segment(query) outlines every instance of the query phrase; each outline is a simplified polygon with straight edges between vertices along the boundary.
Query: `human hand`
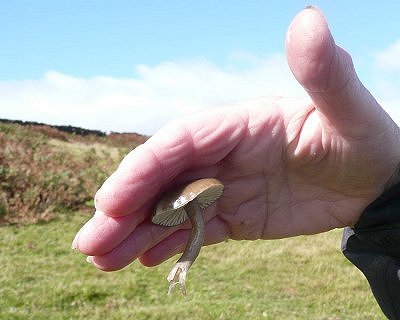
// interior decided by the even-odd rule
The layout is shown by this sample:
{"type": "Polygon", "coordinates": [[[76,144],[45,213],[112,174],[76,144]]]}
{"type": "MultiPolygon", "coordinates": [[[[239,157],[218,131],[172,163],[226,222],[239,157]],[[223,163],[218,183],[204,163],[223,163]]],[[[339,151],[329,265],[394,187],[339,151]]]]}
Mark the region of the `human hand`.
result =
{"type": "Polygon", "coordinates": [[[91,263],[103,270],[117,270],[127,265],[137,258],[146,266],[155,265],[182,251],[190,232],[186,227],[166,228],[150,223],[151,212],[160,195],[173,185],[203,177],[216,177],[224,183],[225,189],[221,198],[205,212],[206,227],[205,244],[217,243],[227,239],[269,239],[316,233],[356,223],[365,207],[381,193],[387,182],[398,169],[400,158],[400,138],[399,129],[357,78],[349,55],[335,44],[322,13],[313,7],[299,13],[290,25],[286,41],[287,59],[295,77],[306,90],[312,100],[277,98],[260,99],[209,112],[200,113],[171,123],[157,133],[144,144],[128,154],[114,174],[110,176],[97,193],[95,199],[96,213],[77,234],[73,246],[83,253],[92,256],[91,263]]]}

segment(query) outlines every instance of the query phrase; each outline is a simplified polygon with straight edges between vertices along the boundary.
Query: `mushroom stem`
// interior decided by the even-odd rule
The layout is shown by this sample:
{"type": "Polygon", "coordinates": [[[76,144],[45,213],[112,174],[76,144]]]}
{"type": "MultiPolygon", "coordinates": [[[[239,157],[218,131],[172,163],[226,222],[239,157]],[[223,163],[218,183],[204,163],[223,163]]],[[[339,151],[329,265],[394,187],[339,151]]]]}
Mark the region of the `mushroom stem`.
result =
{"type": "Polygon", "coordinates": [[[192,230],[188,241],[185,249],[180,259],[176,263],[169,274],[167,278],[170,284],[169,287],[168,294],[170,294],[175,285],[179,284],[180,289],[182,294],[186,295],[185,281],[187,272],[199,254],[199,253],[204,241],[204,222],[202,213],[198,203],[196,199],[194,199],[185,206],[185,210],[191,222],[192,226],[192,230]]]}

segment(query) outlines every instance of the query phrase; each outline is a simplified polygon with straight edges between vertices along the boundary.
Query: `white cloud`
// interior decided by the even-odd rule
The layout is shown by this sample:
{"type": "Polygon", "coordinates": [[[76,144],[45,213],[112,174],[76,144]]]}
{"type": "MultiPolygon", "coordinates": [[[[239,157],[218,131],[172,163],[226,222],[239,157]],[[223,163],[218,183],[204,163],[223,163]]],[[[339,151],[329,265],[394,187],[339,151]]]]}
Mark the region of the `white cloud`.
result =
{"type": "Polygon", "coordinates": [[[284,55],[278,54],[263,59],[244,53],[232,56],[232,66],[221,68],[204,60],[198,60],[182,62],[168,62],[152,67],[142,65],[136,66],[136,75],[130,78],[96,77],[87,79],[70,76],[55,71],[47,72],[42,79],[8,82],[0,82],[0,118],[18,119],[56,124],[63,124],[107,131],[124,131],[151,134],[171,119],[202,109],[210,108],[239,100],[266,95],[303,95],[302,91],[288,69],[284,55]]]}
{"type": "MultiPolygon", "coordinates": [[[[45,74],[41,79],[0,82],[0,118],[15,119],[76,126],[107,131],[132,132],[151,134],[172,119],[198,110],[216,107],[236,101],[267,95],[298,96],[304,94],[290,72],[283,54],[272,55],[266,58],[262,58],[243,52],[237,52],[228,58],[230,64],[223,68],[201,59],[182,62],[166,62],[152,67],[144,65],[135,66],[136,73],[130,78],[97,77],[89,78],[79,78],[52,71],[45,74]]],[[[375,73],[370,82],[375,95],[396,122],[400,124],[400,58],[400,38],[375,56],[375,73]]]]}
{"type": "Polygon", "coordinates": [[[378,68],[384,71],[395,72],[396,72],[400,71],[400,38],[393,43],[385,49],[380,52],[376,55],[376,61],[378,68]]]}

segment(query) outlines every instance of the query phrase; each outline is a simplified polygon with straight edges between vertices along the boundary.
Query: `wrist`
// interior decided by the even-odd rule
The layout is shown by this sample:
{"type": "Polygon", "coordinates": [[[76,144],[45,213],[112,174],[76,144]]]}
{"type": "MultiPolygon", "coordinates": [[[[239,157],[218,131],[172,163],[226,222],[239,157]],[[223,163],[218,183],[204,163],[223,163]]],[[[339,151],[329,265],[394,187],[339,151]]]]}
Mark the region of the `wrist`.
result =
{"type": "Polygon", "coordinates": [[[368,206],[363,212],[359,220],[352,228],[358,232],[361,231],[374,231],[388,228],[390,229],[395,226],[400,228],[400,217],[399,213],[400,207],[400,182],[393,178],[387,186],[381,195],[371,203],[368,206]]]}

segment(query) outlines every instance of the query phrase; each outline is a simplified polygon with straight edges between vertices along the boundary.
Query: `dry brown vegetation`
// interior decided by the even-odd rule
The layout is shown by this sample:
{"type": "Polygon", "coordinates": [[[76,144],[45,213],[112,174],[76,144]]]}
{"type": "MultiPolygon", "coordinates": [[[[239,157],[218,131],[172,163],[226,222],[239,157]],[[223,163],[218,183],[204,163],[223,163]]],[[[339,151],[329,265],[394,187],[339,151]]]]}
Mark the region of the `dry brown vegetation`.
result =
{"type": "Polygon", "coordinates": [[[121,134],[113,133],[108,135],[85,131],[84,135],[64,131],[57,128],[44,125],[21,124],[4,122],[0,122],[0,219],[2,223],[27,223],[51,220],[57,213],[80,209],[91,208],[93,195],[104,180],[116,167],[125,154],[146,140],[146,137],[134,133],[130,134],[121,134]]]}

